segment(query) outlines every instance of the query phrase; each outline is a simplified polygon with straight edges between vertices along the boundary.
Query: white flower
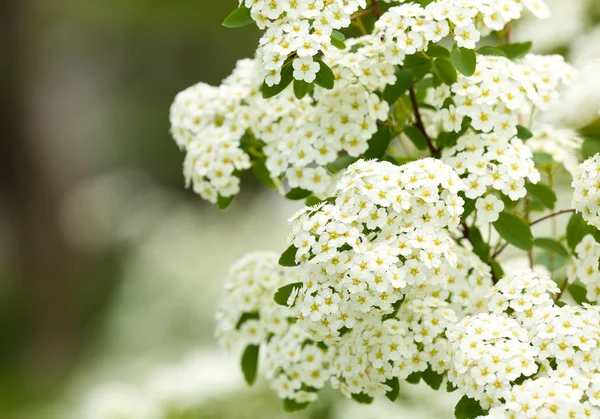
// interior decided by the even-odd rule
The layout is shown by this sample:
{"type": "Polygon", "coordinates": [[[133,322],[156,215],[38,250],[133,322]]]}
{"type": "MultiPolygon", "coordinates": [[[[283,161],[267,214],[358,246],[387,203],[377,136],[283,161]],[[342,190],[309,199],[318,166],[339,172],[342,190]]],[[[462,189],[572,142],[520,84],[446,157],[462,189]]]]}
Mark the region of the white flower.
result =
{"type": "Polygon", "coordinates": [[[477,214],[480,220],[486,223],[492,223],[498,220],[499,216],[499,213],[503,211],[504,207],[504,203],[494,195],[489,194],[484,198],[477,199],[476,204],[477,214]]]}
{"type": "Polygon", "coordinates": [[[575,175],[572,184],[574,191],[572,203],[572,207],[578,211],[587,222],[597,228],[600,228],[600,153],[582,163],[575,172],[575,175]]]}
{"type": "Polygon", "coordinates": [[[320,68],[320,63],[313,61],[312,56],[301,58],[293,61],[293,66],[294,70],[293,74],[295,79],[304,81],[308,83],[312,83],[316,79],[316,75],[320,68]]]}

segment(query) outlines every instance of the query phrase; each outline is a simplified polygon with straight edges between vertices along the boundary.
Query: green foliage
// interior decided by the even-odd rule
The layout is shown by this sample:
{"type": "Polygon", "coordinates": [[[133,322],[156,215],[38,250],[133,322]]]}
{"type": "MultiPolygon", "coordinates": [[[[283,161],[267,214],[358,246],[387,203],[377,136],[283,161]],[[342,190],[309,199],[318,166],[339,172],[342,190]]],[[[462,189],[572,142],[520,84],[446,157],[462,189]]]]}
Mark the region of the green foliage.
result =
{"type": "Polygon", "coordinates": [[[541,183],[533,184],[529,183],[525,185],[527,191],[529,195],[537,200],[547,208],[553,210],[557,201],[557,196],[554,190],[549,186],[545,184],[541,183]]]}
{"type": "Polygon", "coordinates": [[[235,198],[235,195],[230,196],[228,197],[224,197],[220,195],[217,199],[217,205],[219,209],[224,210],[228,208],[232,203],[235,198]]]}
{"type": "Polygon", "coordinates": [[[516,215],[504,212],[499,215],[499,219],[493,223],[494,227],[500,236],[510,244],[522,250],[528,251],[532,249],[534,241],[530,226],[524,219],[516,215]]]}
{"type": "Polygon", "coordinates": [[[457,82],[458,76],[457,70],[449,59],[444,57],[440,57],[435,59],[433,63],[433,71],[446,85],[451,85],[457,82]]]}
{"type": "Polygon", "coordinates": [[[586,296],[587,292],[585,288],[581,285],[579,284],[571,284],[568,288],[568,290],[570,294],[577,304],[581,305],[584,303],[590,304],[590,301],[588,301],[586,296]]]}
{"type": "Polygon", "coordinates": [[[472,76],[475,73],[477,61],[475,50],[459,47],[455,45],[451,53],[451,58],[452,62],[457,70],[464,75],[468,77],[472,76]]]}
{"type": "Polygon", "coordinates": [[[362,404],[370,404],[374,401],[373,397],[363,393],[359,393],[355,394],[352,394],[352,399],[362,404]]]}
{"type": "Polygon", "coordinates": [[[589,138],[584,141],[581,151],[583,159],[588,159],[596,154],[600,153],[600,138],[589,138]]]}
{"type": "Polygon", "coordinates": [[[455,409],[455,419],[472,419],[485,414],[486,413],[481,406],[477,401],[467,397],[468,396],[463,396],[456,406],[455,409]]]}
{"type": "Polygon", "coordinates": [[[225,19],[222,25],[228,28],[236,28],[246,26],[254,23],[250,13],[250,9],[245,7],[240,7],[229,14],[225,19]]]}
{"type": "Polygon", "coordinates": [[[346,49],[345,39],[345,35],[337,30],[333,30],[332,32],[331,39],[331,44],[335,47],[342,50],[346,49]]]}
{"type": "Polygon", "coordinates": [[[333,89],[335,81],[335,76],[333,72],[330,67],[325,64],[322,60],[314,60],[320,64],[320,68],[316,75],[315,84],[329,90],[333,89]]]}
{"type": "Polygon", "coordinates": [[[533,43],[531,42],[525,42],[521,43],[517,43],[507,44],[500,46],[500,48],[506,55],[506,57],[512,60],[519,58],[527,54],[532,49],[533,43]]]}
{"type": "Polygon", "coordinates": [[[281,287],[277,290],[274,296],[274,301],[279,305],[287,307],[288,305],[288,300],[294,289],[302,288],[302,282],[297,282],[295,283],[289,284],[281,287]]]}
{"type": "Polygon", "coordinates": [[[586,223],[581,214],[575,212],[571,217],[568,223],[566,232],[568,247],[574,252],[576,247],[586,235],[591,234],[595,237],[597,241],[600,241],[600,231],[586,223]]]}
{"type": "Polygon", "coordinates": [[[406,69],[398,69],[395,74],[396,74],[396,82],[392,85],[388,85],[384,90],[383,97],[385,101],[392,105],[403,95],[408,91],[413,84],[413,76],[411,71],[406,69]]]}
{"type": "Polygon", "coordinates": [[[295,188],[291,190],[284,196],[289,200],[303,200],[312,195],[312,192],[301,188],[295,188]]]}
{"type": "Polygon", "coordinates": [[[489,46],[485,46],[477,50],[477,53],[481,55],[507,57],[507,55],[505,51],[500,48],[496,47],[489,46]]]}
{"type": "Polygon", "coordinates": [[[364,154],[365,159],[380,159],[384,155],[387,150],[392,139],[392,133],[389,127],[385,126],[379,126],[378,130],[368,142],[369,147],[364,154]]]}
{"type": "Polygon", "coordinates": [[[521,140],[525,141],[533,137],[533,133],[527,128],[521,125],[517,125],[517,138],[521,139],[521,140]]]}
{"type": "Polygon", "coordinates": [[[268,86],[266,82],[263,83],[261,90],[263,98],[267,99],[275,96],[282,92],[286,88],[292,83],[293,79],[293,67],[289,58],[284,64],[281,71],[281,78],[280,83],[272,86],[268,86]]]}
{"type": "Polygon", "coordinates": [[[440,387],[444,379],[444,376],[432,370],[430,365],[427,370],[426,370],[421,373],[421,377],[425,383],[426,383],[434,390],[439,390],[440,387]]]}
{"type": "Polygon", "coordinates": [[[266,166],[266,159],[257,159],[252,162],[251,170],[255,176],[259,180],[270,189],[276,189],[277,186],[271,177],[269,172],[266,166]]]}
{"type": "Polygon", "coordinates": [[[394,402],[398,399],[400,392],[400,385],[399,380],[396,376],[394,378],[387,380],[385,384],[391,388],[386,394],[386,396],[390,401],[394,402]]]}
{"type": "Polygon", "coordinates": [[[248,345],[245,350],[242,356],[241,361],[241,366],[244,377],[249,386],[253,385],[256,379],[257,372],[258,368],[259,346],[257,345],[248,345]]]}
{"type": "MultiPolygon", "coordinates": [[[[337,158],[334,162],[328,164],[327,167],[330,172],[334,174],[346,169],[349,166],[358,160],[357,158],[349,156],[342,156],[337,158]]],[[[389,145],[389,141],[387,144],[389,145]]],[[[383,146],[383,144],[380,145],[383,146]]],[[[387,150],[387,145],[386,148],[387,150]]]]}
{"type": "Polygon", "coordinates": [[[294,80],[293,88],[294,92],[295,95],[298,100],[303,99],[310,91],[312,87],[312,85],[302,80],[294,80]]]}
{"type": "Polygon", "coordinates": [[[298,265],[296,262],[296,254],[298,250],[294,245],[290,245],[283,253],[280,258],[278,262],[280,266],[289,267],[294,267],[298,265]]]}
{"type": "Polygon", "coordinates": [[[426,150],[428,147],[427,141],[425,137],[421,131],[417,127],[413,126],[409,126],[404,129],[404,133],[419,150],[426,150]]]}
{"type": "Polygon", "coordinates": [[[236,330],[239,330],[244,323],[249,320],[254,320],[259,319],[259,314],[256,312],[253,312],[249,313],[243,313],[240,317],[236,325],[236,330]]]}
{"type": "Polygon", "coordinates": [[[284,399],[283,403],[283,407],[285,412],[294,412],[306,409],[309,405],[309,403],[299,403],[294,400],[290,399],[284,399]]]}

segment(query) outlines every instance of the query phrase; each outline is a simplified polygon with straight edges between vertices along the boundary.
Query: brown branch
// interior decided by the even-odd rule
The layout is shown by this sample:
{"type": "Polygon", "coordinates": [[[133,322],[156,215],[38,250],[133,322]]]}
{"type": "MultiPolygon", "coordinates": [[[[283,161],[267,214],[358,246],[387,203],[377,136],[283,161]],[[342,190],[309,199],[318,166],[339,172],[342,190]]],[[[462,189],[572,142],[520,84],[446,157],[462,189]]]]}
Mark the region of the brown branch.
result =
{"type": "Polygon", "coordinates": [[[573,213],[576,211],[573,209],[569,209],[567,210],[563,210],[550,214],[530,223],[530,227],[548,219],[564,214],[569,213],[573,213]]]}
{"type": "Polygon", "coordinates": [[[377,20],[378,19],[380,18],[382,14],[377,0],[373,0],[371,1],[373,13],[377,16],[377,20]]]}
{"type": "Polygon", "coordinates": [[[559,294],[555,297],[554,301],[559,301],[567,287],[569,281],[568,276],[567,276],[561,286],[559,294]]]}
{"type": "Polygon", "coordinates": [[[351,20],[353,20],[369,15],[374,13],[374,11],[373,9],[369,9],[357,13],[351,16],[351,20]]]}
{"type": "Polygon", "coordinates": [[[412,86],[409,90],[410,99],[413,107],[416,119],[415,125],[421,132],[425,138],[427,142],[428,147],[432,155],[436,154],[438,151],[433,144],[432,140],[428,135],[424,126],[420,112],[417,100],[416,94],[412,86]]]}

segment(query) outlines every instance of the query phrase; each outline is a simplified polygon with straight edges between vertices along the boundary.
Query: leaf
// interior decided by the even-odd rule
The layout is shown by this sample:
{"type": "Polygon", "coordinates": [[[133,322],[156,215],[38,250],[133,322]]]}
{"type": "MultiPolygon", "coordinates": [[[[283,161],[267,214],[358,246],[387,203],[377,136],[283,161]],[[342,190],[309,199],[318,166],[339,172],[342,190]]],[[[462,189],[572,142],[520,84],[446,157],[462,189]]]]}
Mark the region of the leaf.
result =
{"type": "Polygon", "coordinates": [[[421,378],[421,373],[419,372],[415,372],[411,374],[406,378],[406,381],[411,384],[417,384],[420,382],[421,378]]]}
{"type": "Polygon", "coordinates": [[[392,140],[392,134],[390,128],[386,126],[379,126],[378,130],[368,142],[369,147],[364,154],[364,159],[380,159],[385,153],[388,148],[390,143],[392,140]]]}
{"type": "Polygon", "coordinates": [[[465,221],[474,211],[476,207],[476,201],[472,199],[466,198],[463,195],[462,197],[465,201],[463,214],[461,214],[461,221],[465,221]]]}
{"type": "Polygon", "coordinates": [[[448,49],[440,45],[432,44],[431,44],[425,53],[428,56],[433,58],[440,57],[449,57],[451,53],[448,49]]]}
{"type": "Polygon", "coordinates": [[[291,245],[284,251],[280,257],[279,262],[278,262],[280,266],[289,267],[294,267],[298,265],[296,262],[296,254],[298,250],[294,245],[291,245]]]}
{"type": "Polygon", "coordinates": [[[403,95],[409,90],[413,83],[413,76],[410,70],[403,69],[399,69],[396,73],[396,82],[392,85],[387,85],[383,93],[383,98],[388,104],[392,105],[403,95]]]}
{"type": "Polygon", "coordinates": [[[255,320],[259,319],[259,313],[255,312],[251,312],[251,313],[244,312],[240,317],[236,325],[236,330],[239,330],[243,324],[247,321],[251,320],[255,320]]]}
{"type": "Polygon", "coordinates": [[[576,302],[578,305],[582,305],[582,303],[587,303],[587,304],[591,303],[587,300],[587,292],[585,288],[581,285],[579,284],[572,284],[568,286],[568,290],[570,294],[576,302]]]}
{"type": "Polygon", "coordinates": [[[385,382],[385,385],[389,386],[391,389],[386,393],[386,397],[391,401],[394,402],[398,399],[400,392],[400,385],[399,380],[397,377],[393,377],[395,378],[390,379],[385,382]]]}
{"type": "Polygon", "coordinates": [[[251,16],[251,12],[249,8],[244,7],[240,7],[232,12],[227,16],[222,24],[222,26],[229,28],[237,28],[241,27],[246,26],[254,22],[251,16]]]}
{"type": "Polygon", "coordinates": [[[567,241],[569,247],[573,252],[577,246],[585,236],[589,234],[593,235],[598,242],[600,239],[600,231],[586,222],[579,213],[573,214],[568,223],[566,231],[567,241]]]}
{"type": "Polygon", "coordinates": [[[320,204],[322,201],[322,200],[315,196],[312,195],[305,199],[305,206],[310,207],[320,204]]]}
{"type": "Polygon", "coordinates": [[[283,402],[283,408],[285,412],[294,412],[306,409],[309,405],[309,403],[308,402],[304,403],[299,403],[296,401],[292,399],[284,399],[283,402]]]}
{"type": "Polygon", "coordinates": [[[529,42],[507,44],[500,46],[500,49],[505,52],[507,58],[512,59],[516,59],[521,57],[527,54],[531,49],[533,44],[530,40],[529,42]]]}
{"type": "Polygon", "coordinates": [[[528,193],[533,197],[538,200],[547,208],[553,210],[557,201],[557,196],[553,189],[549,186],[545,184],[541,183],[533,184],[529,183],[525,185],[525,187],[528,193]]]}
{"type": "Polygon", "coordinates": [[[270,175],[270,173],[266,167],[266,160],[264,159],[253,160],[252,164],[251,169],[256,178],[258,179],[270,189],[276,189],[277,187],[270,175]]]}
{"type": "Polygon", "coordinates": [[[432,370],[430,365],[427,370],[423,371],[421,374],[422,379],[433,389],[437,391],[440,387],[442,382],[443,382],[444,376],[432,370]]]}
{"type": "Polygon", "coordinates": [[[325,64],[322,60],[314,60],[320,64],[320,68],[316,75],[315,84],[329,90],[333,89],[335,81],[335,76],[333,72],[330,67],[325,64]]]}
{"type": "Polygon", "coordinates": [[[494,227],[500,236],[508,242],[519,249],[527,251],[533,249],[533,236],[529,225],[525,220],[518,216],[503,212],[499,214],[499,219],[493,223],[494,227]]]}
{"type": "Polygon", "coordinates": [[[456,391],[458,388],[455,386],[449,381],[447,381],[446,386],[446,391],[450,393],[456,391]]]}
{"type": "Polygon", "coordinates": [[[582,148],[581,150],[583,159],[586,160],[596,154],[600,153],[600,140],[598,139],[586,139],[583,143],[582,148]]]}
{"type": "Polygon", "coordinates": [[[217,204],[219,209],[224,210],[228,208],[231,204],[235,198],[235,195],[230,196],[226,197],[219,195],[217,200],[217,204]]]}
{"type": "Polygon", "coordinates": [[[428,147],[427,141],[425,137],[422,133],[417,127],[413,126],[409,126],[404,129],[404,132],[406,135],[413,143],[419,150],[426,150],[428,147]]]}
{"type": "Polygon", "coordinates": [[[441,57],[436,59],[433,63],[433,71],[445,84],[450,85],[456,83],[458,76],[456,69],[450,60],[443,57],[441,57]]]}
{"type": "Polygon", "coordinates": [[[559,242],[551,238],[536,238],[534,241],[534,246],[548,251],[564,257],[569,257],[569,254],[566,248],[559,242]]]}
{"type": "Polygon", "coordinates": [[[293,68],[292,63],[286,62],[283,67],[281,71],[281,79],[279,84],[271,86],[268,86],[265,81],[261,87],[263,98],[267,99],[275,96],[282,92],[286,88],[292,83],[293,79],[293,68]]]}
{"type": "Polygon", "coordinates": [[[521,139],[521,140],[525,141],[533,137],[534,136],[532,132],[527,128],[521,125],[517,125],[517,138],[521,139]]]}
{"type": "Polygon", "coordinates": [[[347,49],[346,48],[345,39],[345,35],[337,30],[333,30],[331,36],[331,45],[341,50],[347,49]]]}
{"type": "Polygon", "coordinates": [[[305,199],[311,195],[312,195],[312,192],[301,188],[295,188],[291,190],[284,196],[289,200],[301,200],[305,199]]]}
{"type": "Polygon", "coordinates": [[[555,253],[553,252],[545,251],[535,256],[534,263],[536,265],[542,265],[546,267],[551,271],[555,271],[563,266],[568,262],[569,258],[555,253]]]}
{"type": "Polygon", "coordinates": [[[543,165],[547,164],[552,163],[554,159],[553,159],[552,155],[551,155],[547,153],[533,153],[533,159],[535,164],[538,165],[543,165]]]}
{"type": "Polygon", "coordinates": [[[373,401],[373,397],[363,393],[360,393],[356,394],[352,394],[352,399],[362,404],[371,404],[373,401]]]}
{"type": "Polygon", "coordinates": [[[438,137],[436,140],[436,144],[441,148],[449,148],[454,146],[457,144],[459,137],[460,139],[460,134],[455,132],[442,132],[438,137]]]}
{"type": "Polygon", "coordinates": [[[463,396],[458,403],[455,408],[455,419],[472,419],[485,414],[485,412],[477,401],[466,396],[463,396]]]}
{"type": "Polygon", "coordinates": [[[283,306],[288,307],[288,300],[291,294],[293,293],[294,289],[298,289],[303,286],[303,282],[298,282],[290,284],[281,287],[277,290],[274,296],[274,301],[279,305],[283,306]]]}
{"type": "Polygon", "coordinates": [[[464,75],[468,77],[472,76],[475,73],[477,60],[475,51],[474,50],[461,47],[460,48],[456,44],[451,53],[451,60],[457,70],[464,75]]]}
{"type": "Polygon", "coordinates": [[[302,99],[307,95],[310,90],[311,86],[311,84],[306,82],[302,80],[294,80],[294,84],[293,87],[294,93],[297,99],[302,99]]]}
{"type": "Polygon", "coordinates": [[[500,48],[488,46],[486,46],[477,50],[477,53],[481,55],[492,56],[496,56],[507,57],[506,52],[500,48]]]}
{"type": "Polygon", "coordinates": [[[492,272],[495,278],[498,280],[502,279],[505,275],[504,271],[502,267],[498,261],[494,259],[488,259],[487,263],[491,266],[492,272]]]}
{"type": "Polygon", "coordinates": [[[248,345],[245,350],[242,356],[241,363],[241,367],[246,381],[251,387],[254,383],[256,378],[258,367],[259,345],[248,345]]]}
{"type": "Polygon", "coordinates": [[[327,168],[330,172],[334,174],[344,170],[349,166],[358,160],[357,158],[350,156],[341,156],[334,161],[328,164],[327,168]]]}

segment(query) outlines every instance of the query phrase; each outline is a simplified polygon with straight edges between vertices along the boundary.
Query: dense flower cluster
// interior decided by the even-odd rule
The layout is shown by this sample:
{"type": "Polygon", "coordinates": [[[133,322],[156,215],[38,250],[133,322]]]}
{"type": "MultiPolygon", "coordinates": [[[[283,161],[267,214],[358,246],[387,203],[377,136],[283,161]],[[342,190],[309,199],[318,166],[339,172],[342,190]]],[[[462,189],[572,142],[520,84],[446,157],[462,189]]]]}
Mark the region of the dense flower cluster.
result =
{"type": "Polygon", "coordinates": [[[382,41],[382,48],[386,51],[385,55],[388,61],[397,64],[402,64],[404,57],[417,52],[426,50],[429,42],[438,42],[447,36],[452,35],[459,46],[474,49],[481,36],[487,34],[493,30],[502,30],[507,23],[520,18],[525,7],[542,19],[549,15],[545,2],[538,0],[519,1],[515,0],[505,1],[500,3],[494,0],[474,1],[450,0],[433,1],[424,7],[418,4],[412,3],[390,8],[377,22],[375,33],[382,41]]]}
{"type": "Polygon", "coordinates": [[[582,214],[582,217],[590,224],[600,229],[600,153],[587,160],[580,165],[577,170],[572,183],[574,191],[572,203],[573,208],[582,214]]]}
{"type": "Polygon", "coordinates": [[[595,302],[600,302],[600,243],[597,242],[592,235],[586,235],[575,249],[577,258],[572,259],[568,267],[568,278],[570,283],[574,283],[578,279],[586,288],[588,301],[595,302]]]}
{"type": "Polygon", "coordinates": [[[493,284],[491,270],[490,266],[482,261],[473,251],[461,246],[455,246],[454,251],[457,256],[457,261],[456,266],[452,270],[448,272],[446,290],[449,294],[449,301],[452,307],[461,319],[467,315],[472,315],[487,310],[488,296],[491,290],[493,284]]]}
{"type": "Polygon", "coordinates": [[[469,117],[473,128],[484,133],[492,132],[501,138],[511,138],[517,135],[517,127],[521,110],[532,105],[542,110],[548,109],[550,105],[557,102],[559,95],[557,90],[561,83],[569,84],[573,71],[572,67],[565,63],[563,56],[541,56],[530,54],[515,62],[503,57],[487,56],[478,56],[477,69],[473,77],[459,76],[457,82],[451,86],[442,85],[432,90],[431,103],[438,108],[437,121],[442,124],[445,131],[452,132],[460,132],[464,118],[469,117]],[[447,99],[451,99],[451,105],[447,104],[447,99]]]}
{"type": "Polygon", "coordinates": [[[303,286],[295,307],[301,325],[316,339],[330,341],[338,337],[342,328],[351,328],[360,320],[393,312],[395,304],[405,296],[424,296],[429,290],[447,282],[446,275],[456,263],[452,239],[447,229],[455,229],[463,209],[463,201],[457,194],[463,187],[458,175],[448,166],[430,157],[398,167],[388,162],[360,161],[350,166],[336,187],[335,197],[315,207],[305,208],[292,219],[292,232],[290,243],[297,248],[296,259],[301,265],[303,286]]]}
{"type": "MultiPolygon", "coordinates": [[[[449,380],[470,397],[479,400],[484,407],[498,407],[489,412],[495,414],[499,411],[509,412],[517,407],[512,404],[518,391],[518,384],[529,377],[534,383],[547,377],[560,380],[578,392],[575,400],[580,400],[591,381],[600,371],[598,362],[600,358],[600,312],[594,307],[556,306],[549,294],[559,292],[557,285],[549,278],[530,271],[525,271],[502,279],[496,286],[488,305],[490,312],[464,318],[455,329],[448,334],[450,347],[448,361],[450,365],[449,380]]],[[[541,406],[554,400],[550,397],[536,402],[541,406]]]]}
{"type": "MultiPolygon", "coordinates": [[[[442,160],[453,168],[461,176],[466,188],[465,194],[467,198],[474,199],[485,196],[490,189],[500,191],[514,201],[523,198],[526,194],[525,183],[528,179],[531,183],[537,183],[541,178],[533,160],[533,152],[518,138],[509,139],[493,134],[483,134],[469,133],[459,138],[455,146],[442,150],[442,160]]],[[[492,205],[487,219],[493,220],[494,216],[504,208],[490,197],[494,202],[485,202],[492,205]]],[[[487,213],[483,204],[481,214],[487,213]]]]}

